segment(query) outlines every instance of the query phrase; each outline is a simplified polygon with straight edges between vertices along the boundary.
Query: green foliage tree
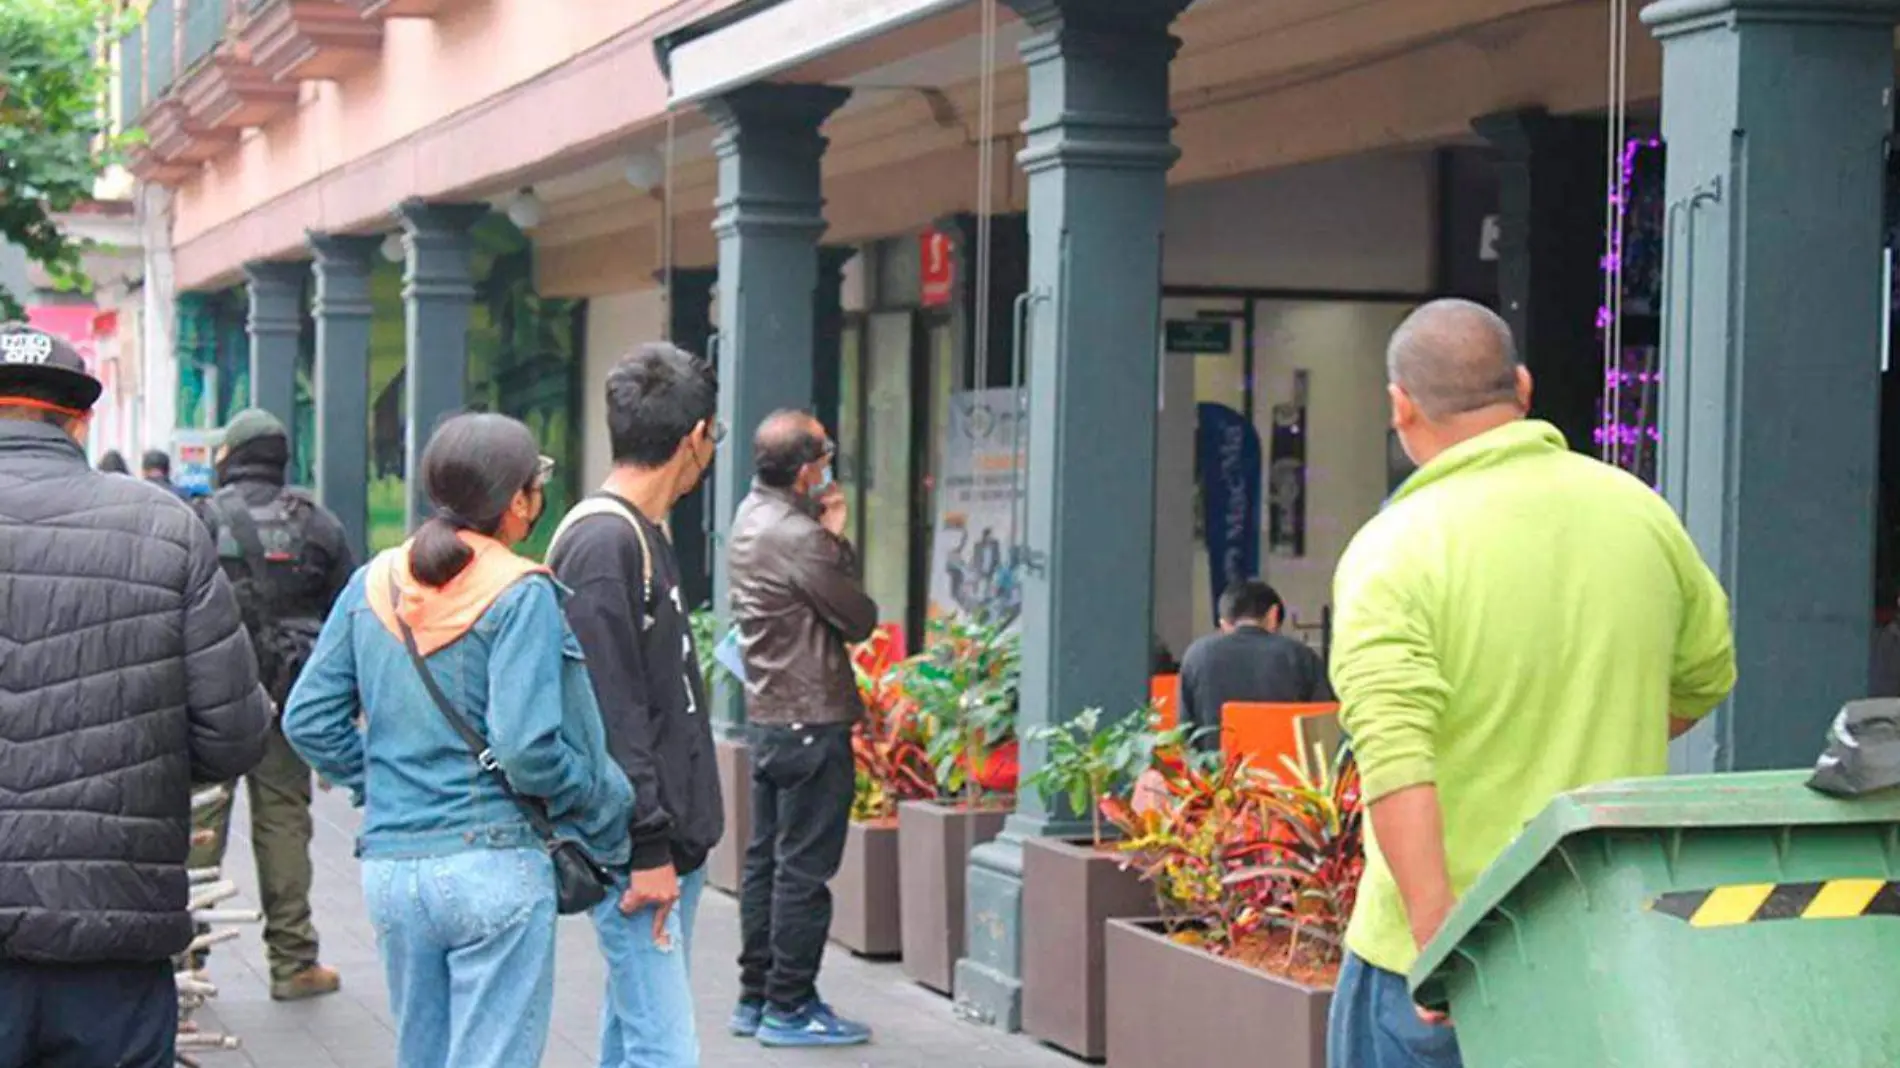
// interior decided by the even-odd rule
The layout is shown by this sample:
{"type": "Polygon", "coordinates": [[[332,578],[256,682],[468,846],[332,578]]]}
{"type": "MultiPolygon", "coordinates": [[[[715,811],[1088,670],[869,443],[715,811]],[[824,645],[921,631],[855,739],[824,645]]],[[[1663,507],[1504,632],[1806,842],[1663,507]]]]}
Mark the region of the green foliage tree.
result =
{"type": "MultiPolygon", "coordinates": [[[[101,45],[115,32],[115,5],[108,0],[0,0],[0,238],[22,249],[61,285],[75,287],[85,283],[79,256],[84,246],[62,232],[53,218],[91,197],[108,149],[109,113],[105,100],[110,80],[101,45]]],[[[17,319],[24,314],[17,295],[0,288],[0,316],[17,319]]]]}

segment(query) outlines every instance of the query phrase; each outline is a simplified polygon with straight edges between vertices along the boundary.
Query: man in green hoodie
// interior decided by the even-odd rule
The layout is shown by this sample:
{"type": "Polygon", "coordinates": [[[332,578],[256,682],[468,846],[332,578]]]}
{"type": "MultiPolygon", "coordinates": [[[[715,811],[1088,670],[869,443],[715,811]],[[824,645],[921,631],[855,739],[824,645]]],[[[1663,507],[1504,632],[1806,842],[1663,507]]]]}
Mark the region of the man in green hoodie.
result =
{"type": "Polygon", "coordinates": [[[1557,794],[1593,783],[1666,772],[1668,743],[1728,696],[1736,677],[1727,598],[1672,510],[1651,488],[1618,469],[1570,451],[1555,427],[1528,419],[1532,384],[1506,324],[1488,309],[1463,301],[1437,301],[1418,309],[1394,333],[1387,352],[1392,424],[1417,470],[1355,538],[1337,569],[1331,674],[1361,771],[1369,817],[1368,854],[1331,1015],[1328,1058],[1335,1068],[1453,1068],[1461,1063],[1450,1022],[1424,1019],[1413,1009],[1405,976],[1461,895],[1525,824],[1557,794]]]}

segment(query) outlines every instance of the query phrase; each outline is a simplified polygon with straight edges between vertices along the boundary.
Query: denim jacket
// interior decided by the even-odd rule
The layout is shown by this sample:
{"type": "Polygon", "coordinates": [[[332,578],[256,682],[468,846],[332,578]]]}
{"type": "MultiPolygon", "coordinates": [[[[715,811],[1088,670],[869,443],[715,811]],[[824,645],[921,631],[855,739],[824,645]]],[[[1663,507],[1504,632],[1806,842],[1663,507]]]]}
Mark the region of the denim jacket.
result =
{"type": "MultiPolygon", "coordinates": [[[[358,570],[339,599],[293,692],[282,719],[286,738],[320,776],[350,791],[353,803],[366,809],[357,845],[359,858],[434,856],[482,848],[537,848],[544,845],[517,806],[478,762],[430,697],[406,648],[367,604],[371,565],[358,570]]],[[[576,840],[602,865],[621,866],[627,861],[633,790],[607,749],[602,721],[579,643],[565,623],[558,584],[542,574],[522,578],[500,593],[465,633],[425,658],[443,690],[488,742],[495,759],[518,794],[543,799],[562,836],[576,840]]]]}

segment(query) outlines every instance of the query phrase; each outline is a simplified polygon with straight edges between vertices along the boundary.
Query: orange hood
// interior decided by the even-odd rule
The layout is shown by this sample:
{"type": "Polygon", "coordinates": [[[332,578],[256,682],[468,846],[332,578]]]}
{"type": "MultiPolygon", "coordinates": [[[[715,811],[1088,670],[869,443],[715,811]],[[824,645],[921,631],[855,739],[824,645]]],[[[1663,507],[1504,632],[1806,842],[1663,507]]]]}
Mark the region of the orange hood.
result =
{"type": "Polygon", "coordinates": [[[426,587],[412,577],[409,565],[410,542],[377,555],[365,576],[365,595],[371,610],[392,635],[402,638],[397,616],[413,630],[420,653],[426,657],[449,645],[468,632],[503,592],[528,574],[549,574],[548,568],[521,557],[493,539],[465,531],[457,535],[475,554],[473,562],[441,589],[426,587]],[[391,602],[391,581],[399,592],[399,607],[391,602]]]}

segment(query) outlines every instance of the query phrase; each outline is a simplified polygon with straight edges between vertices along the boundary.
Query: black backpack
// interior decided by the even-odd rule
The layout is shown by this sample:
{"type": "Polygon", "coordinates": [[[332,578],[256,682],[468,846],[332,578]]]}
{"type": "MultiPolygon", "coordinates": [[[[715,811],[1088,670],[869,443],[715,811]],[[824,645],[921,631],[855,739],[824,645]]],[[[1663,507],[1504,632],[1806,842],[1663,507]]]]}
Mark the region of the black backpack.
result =
{"type": "Polygon", "coordinates": [[[286,490],[262,505],[248,505],[239,491],[226,488],[209,500],[209,511],[216,525],[219,556],[231,578],[245,627],[250,634],[258,663],[260,679],[271,697],[281,709],[316,644],[323,621],[306,608],[307,526],[314,504],[297,493],[286,490]]]}

